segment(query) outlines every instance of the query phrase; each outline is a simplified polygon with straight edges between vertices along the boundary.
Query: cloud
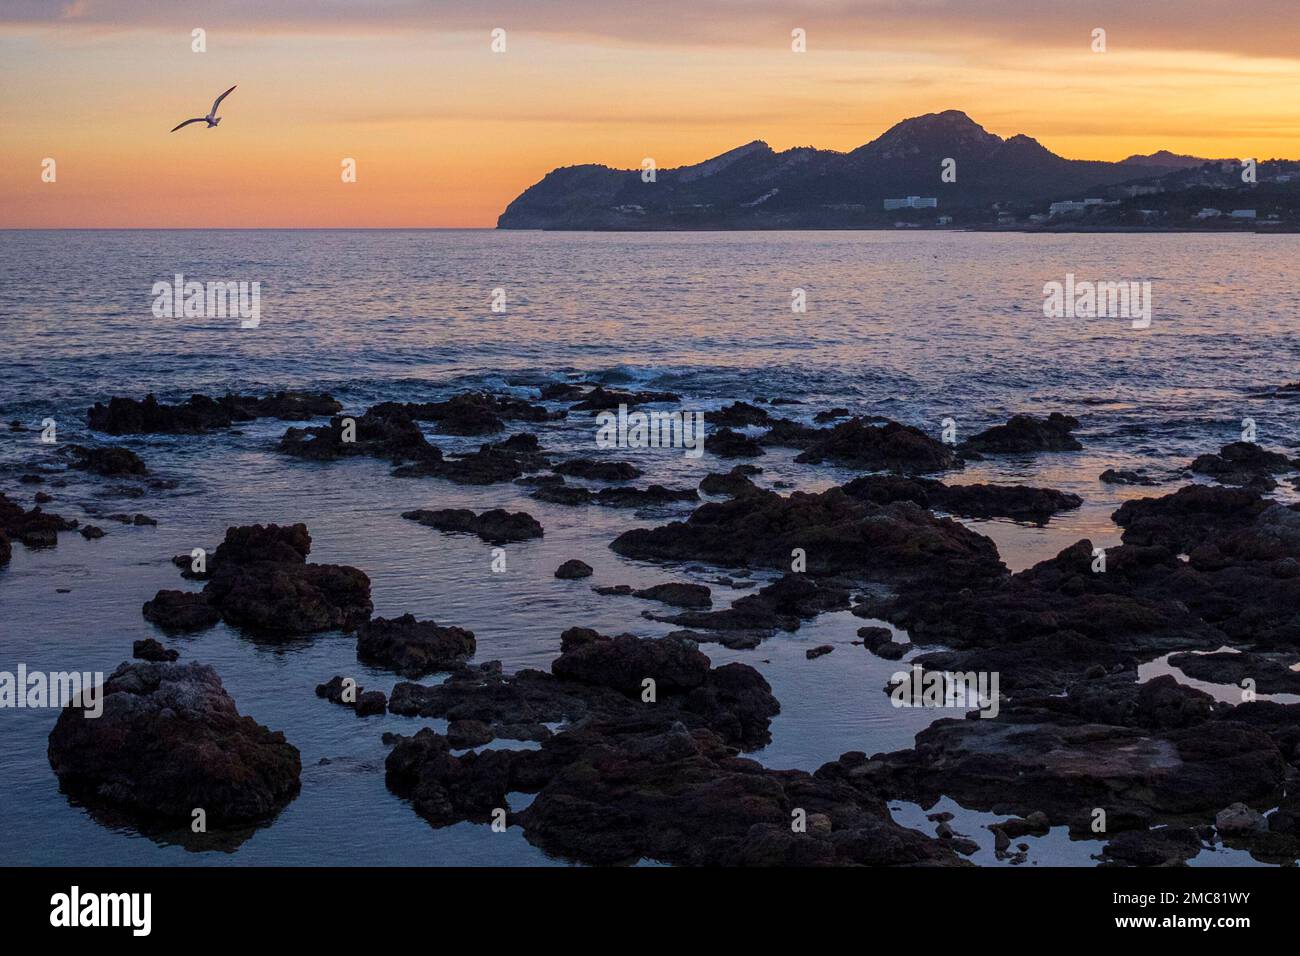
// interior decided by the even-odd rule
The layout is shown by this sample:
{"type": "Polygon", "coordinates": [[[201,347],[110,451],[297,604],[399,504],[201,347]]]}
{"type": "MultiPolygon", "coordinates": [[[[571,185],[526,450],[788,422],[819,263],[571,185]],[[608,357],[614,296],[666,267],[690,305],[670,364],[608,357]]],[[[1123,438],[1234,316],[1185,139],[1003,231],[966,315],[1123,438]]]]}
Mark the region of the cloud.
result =
{"type": "Polygon", "coordinates": [[[794,26],[807,29],[810,55],[819,50],[925,50],[968,43],[989,44],[1009,50],[1087,48],[1094,27],[1106,28],[1111,50],[1199,50],[1250,56],[1300,57],[1300,18],[1295,17],[1295,0],[1257,0],[1246,7],[1233,7],[1216,0],[1096,0],[1085,6],[1071,0],[874,0],[504,0],[488,5],[479,0],[304,0],[291,4],[233,0],[215,6],[208,0],[170,0],[165,4],[138,0],[8,0],[0,12],[0,26],[10,28],[73,30],[188,30],[195,26],[251,33],[386,33],[418,30],[484,33],[500,25],[523,41],[529,34],[640,45],[686,47],[708,45],[785,50],[794,26]]]}

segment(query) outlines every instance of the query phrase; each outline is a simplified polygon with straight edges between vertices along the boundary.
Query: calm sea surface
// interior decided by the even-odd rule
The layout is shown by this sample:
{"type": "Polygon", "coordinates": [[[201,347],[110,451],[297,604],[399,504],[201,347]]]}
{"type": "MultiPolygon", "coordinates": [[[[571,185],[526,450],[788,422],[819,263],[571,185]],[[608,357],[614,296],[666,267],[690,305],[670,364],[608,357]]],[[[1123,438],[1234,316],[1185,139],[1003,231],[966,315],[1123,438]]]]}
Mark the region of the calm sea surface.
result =
{"type": "MultiPolygon", "coordinates": [[[[480,488],[392,477],[381,461],[305,464],[274,452],[286,423],[267,419],[202,437],[94,437],[83,424],[88,405],[115,395],[180,400],[193,393],[301,388],[329,390],[355,413],[380,400],[430,400],[473,386],[535,397],[537,386],[580,373],[615,385],[676,390],[689,410],[762,396],[798,400],[781,411],[804,421],[831,405],[894,418],[937,433],[941,418],[954,417],[962,437],[1020,411],[1076,414],[1086,451],[977,464],[960,479],[1039,483],[1079,493],[1087,504],[1039,529],[998,522],[971,523],[997,542],[1008,565],[1022,569],[1085,536],[1104,546],[1119,541],[1109,515],[1124,497],[1155,492],[1099,484],[1104,467],[1145,467],[1165,474],[1239,436],[1242,418],[1254,419],[1262,445],[1295,451],[1300,435],[1292,404],[1250,395],[1300,378],[1300,237],[915,233],[546,234],[479,231],[0,232],[0,421],[20,420],[29,431],[0,431],[0,490],[27,504],[37,487],[17,480],[53,455],[32,430],[53,417],[60,442],[121,441],[177,488],[130,500],[109,480],[70,480],[47,509],[103,525],[109,536],[95,542],[65,533],[54,550],[18,547],[0,578],[0,670],[105,670],[130,657],[131,641],[151,635],[218,670],[242,712],[285,734],[303,752],[303,792],[276,820],[225,851],[196,852],[73,804],[59,792],[44,751],[56,711],[0,710],[0,863],[555,864],[518,834],[467,824],[434,831],[384,787],[382,733],[442,723],[387,715],[363,720],[314,696],[315,685],[338,673],[387,690],[396,678],[355,662],[355,640],[334,633],[278,646],[254,642],[221,625],[193,637],[167,638],[142,619],[139,606],[160,588],[182,586],[169,557],[197,546],[214,547],[230,524],[306,521],[313,535],[313,560],[353,564],[371,575],[377,616],[407,613],[473,629],[480,660],[546,668],[567,626],[659,636],[672,628],[641,618],[644,601],[596,596],[589,585],[711,579],[717,575],[619,559],[606,546],[622,530],[682,516],[682,509],[643,512],[545,505],[511,484],[480,488]],[[490,573],[491,549],[475,538],[441,535],[398,516],[412,507],[525,508],[546,526],[545,539],[509,547],[507,573],[490,573]],[[1137,332],[1123,319],[1044,319],[1043,283],[1076,278],[1152,283],[1153,325],[1137,332]],[[261,326],[243,330],[236,319],[154,318],[152,285],[180,273],[188,279],[261,282],[261,326]],[[575,556],[597,569],[589,582],[555,580],[554,567],[575,556]],[[125,511],[151,514],[158,527],[125,527],[93,516],[125,511]],[[807,313],[791,312],[793,289],[806,290],[807,313]],[[489,308],[496,288],[505,290],[506,313],[489,308]]],[[[848,645],[862,621],[834,613],[748,652],[703,648],[717,664],[741,659],[763,670],[782,705],[770,745],[753,756],[771,766],[813,769],[845,751],[906,748],[934,714],[894,709],[881,689],[896,666],[848,645]],[[808,662],[803,650],[820,643],[843,645],[831,656],[808,662]]],[[[629,453],[652,481],[682,486],[733,463],[663,451],[629,453]]],[[[815,491],[847,479],[852,472],[798,465],[779,449],[759,460],[765,479],[815,491]]],[[[578,415],[536,429],[549,450],[594,453],[593,421],[578,415]]],[[[1033,842],[1031,861],[1086,864],[1099,846],[1052,835],[1033,842]]],[[[473,448],[477,440],[429,436],[449,451],[473,448]]],[[[925,826],[919,807],[896,805],[902,822],[925,826]]],[[[1237,854],[1205,852],[1195,863],[1241,863],[1237,854]]],[[[747,593],[713,585],[715,604],[747,593]]]]}

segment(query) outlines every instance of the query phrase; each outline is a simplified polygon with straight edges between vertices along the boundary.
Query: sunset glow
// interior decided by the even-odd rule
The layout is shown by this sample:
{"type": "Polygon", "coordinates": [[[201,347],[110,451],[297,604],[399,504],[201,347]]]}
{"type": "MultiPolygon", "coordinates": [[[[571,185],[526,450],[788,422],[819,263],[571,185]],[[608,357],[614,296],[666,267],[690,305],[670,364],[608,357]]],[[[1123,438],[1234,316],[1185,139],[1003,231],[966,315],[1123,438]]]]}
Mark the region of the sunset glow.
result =
{"type": "Polygon", "coordinates": [[[942,10],[930,5],[757,4],[655,4],[656,14],[606,16],[594,5],[370,4],[360,12],[335,3],[294,4],[294,17],[274,17],[253,4],[232,4],[218,17],[191,3],[156,5],[82,1],[51,15],[52,4],[10,3],[0,15],[0,227],[488,227],[512,198],[557,166],[594,162],[630,169],[650,155],[661,168],[698,162],[756,138],[780,150],[800,144],[848,151],[906,117],[958,108],[999,136],[1024,132],[1068,158],[1115,160],[1160,149],[1212,157],[1300,157],[1300,52],[1294,15],[1281,3],[1254,4],[1249,22],[1221,23],[1183,3],[1163,3],[1159,14],[1103,3],[1087,13],[1046,13],[1025,25],[1010,3],[945,3],[947,29],[931,30],[942,10]],[[194,126],[170,135],[174,123],[205,111],[216,94],[235,83],[219,131],[194,126]],[[790,29],[807,29],[808,53],[790,52],[790,29]],[[508,52],[491,52],[490,30],[508,30],[508,52]],[[1107,29],[1107,53],[1089,50],[1094,26],[1107,29]],[[207,53],[191,52],[191,29],[207,30],[207,53]],[[358,183],[341,183],[340,163],[355,158],[358,183]],[[57,183],[41,182],[41,162],[56,159],[57,183]]]}

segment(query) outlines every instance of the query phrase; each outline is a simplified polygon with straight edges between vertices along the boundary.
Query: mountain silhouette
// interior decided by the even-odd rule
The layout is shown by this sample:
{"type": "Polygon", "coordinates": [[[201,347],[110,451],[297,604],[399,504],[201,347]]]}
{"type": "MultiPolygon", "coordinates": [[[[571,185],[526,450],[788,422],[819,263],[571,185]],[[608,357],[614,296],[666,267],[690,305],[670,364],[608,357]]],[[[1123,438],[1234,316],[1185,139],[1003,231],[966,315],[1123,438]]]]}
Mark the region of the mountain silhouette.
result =
{"type": "Polygon", "coordinates": [[[653,182],[645,182],[641,170],[620,170],[593,164],[557,168],[512,201],[498,219],[498,228],[586,229],[793,228],[844,227],[886,217],[883,200],[910,196],[935,197],[939,215],[948,210],[991,209],[993,203],[1024,203],[1083,197],[1085,191],[1144,179],[1209,161],[1163,151],[1114,163],[1065,159],[1025,134],[1003,138],[984,129],[962,111],[950,110],[903,120],[872,141],[847,153],[802,146],[779,152],[756,140],[696,165],[656,170],[653,182]],[[943,181],[944,160],[955,160],[955,181],[943,181]]]}

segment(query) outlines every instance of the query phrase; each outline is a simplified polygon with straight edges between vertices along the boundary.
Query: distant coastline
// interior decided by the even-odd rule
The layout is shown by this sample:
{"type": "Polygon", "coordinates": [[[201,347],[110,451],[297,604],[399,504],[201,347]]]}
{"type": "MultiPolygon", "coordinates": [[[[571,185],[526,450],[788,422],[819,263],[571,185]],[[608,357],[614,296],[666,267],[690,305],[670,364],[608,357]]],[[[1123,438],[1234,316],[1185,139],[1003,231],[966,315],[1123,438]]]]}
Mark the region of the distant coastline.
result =
{"type": "Polygon", "coordinates": [[[803,147],[778,152],[757,140],[694,165],[661,170],[648,155],[638,170],[588,164],[556,168],[513,200],[498,218],[498,229],[664,231],[808,229],[865,230],[932,228],[1066,232],[1293,232],[1300,228],[1300,160],[1194,157],[1162,150],[1113,162],[1068,159],[1055,154],[1030,137],[1021,134],[1006,139],[989,132],[961,111],[952,110],[903,120],[871,142],[847,153],[803,147]]]}

